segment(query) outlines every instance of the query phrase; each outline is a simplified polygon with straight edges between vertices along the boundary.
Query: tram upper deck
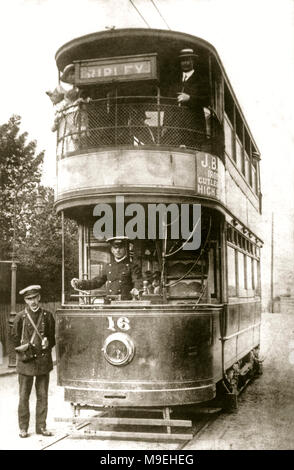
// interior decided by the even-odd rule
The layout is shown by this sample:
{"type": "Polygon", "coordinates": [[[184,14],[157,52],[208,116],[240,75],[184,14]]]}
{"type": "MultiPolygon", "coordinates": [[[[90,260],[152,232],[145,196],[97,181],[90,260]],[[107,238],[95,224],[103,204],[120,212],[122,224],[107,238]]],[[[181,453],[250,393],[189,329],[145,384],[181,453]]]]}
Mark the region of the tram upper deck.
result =
{"type": "Polygon", "coordinates": [[[122,194],[130,201],[146,203],[151,201],[200,203],[209,206],[216,207],[240,221],[254,233],[258,233],[258,220],[261,209],[259,174],[259,151],[216,51],[208,42],[193,36],[178,32],[148,29],[124,29],[95,33],[75,39],[62,46],[56,53],[56,60],[61,80],[71,84],[79,90],[78,99],[57,111],[56,125],[57,135],[57,181],[56,210],[66,210],[71,217],[78,218],[81,208],[89,207],[102,200],[113,203],[117,194],[122,194]],[[197,55],[197,74],[201,83],[201,103],[205,118],[205,124],[193,120],[193,109],[179,105],[173,92],[175,83],[180,73],[178,54],[182,48],[192,48],[197,55]]]}

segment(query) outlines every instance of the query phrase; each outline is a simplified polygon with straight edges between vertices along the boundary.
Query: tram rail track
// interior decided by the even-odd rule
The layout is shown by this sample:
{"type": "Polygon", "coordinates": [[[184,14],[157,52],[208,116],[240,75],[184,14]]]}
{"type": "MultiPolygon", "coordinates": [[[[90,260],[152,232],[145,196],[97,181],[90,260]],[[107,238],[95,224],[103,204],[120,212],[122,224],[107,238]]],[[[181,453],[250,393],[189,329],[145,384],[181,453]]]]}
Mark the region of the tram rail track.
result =
{"type": "MultiPolygon", "coordinates": [[[[199,439],[204,432],[217,420],[220,414],[220,412],[217,413],[208,415],[208,417],[198,428],[195,424],[195,429],[193,432],[193,441],[195,438],[199,439]]],[[[191,443],[191,439],[190,441],[181,442],[175,450],[184,450],[187,445],[191,443]]]]}

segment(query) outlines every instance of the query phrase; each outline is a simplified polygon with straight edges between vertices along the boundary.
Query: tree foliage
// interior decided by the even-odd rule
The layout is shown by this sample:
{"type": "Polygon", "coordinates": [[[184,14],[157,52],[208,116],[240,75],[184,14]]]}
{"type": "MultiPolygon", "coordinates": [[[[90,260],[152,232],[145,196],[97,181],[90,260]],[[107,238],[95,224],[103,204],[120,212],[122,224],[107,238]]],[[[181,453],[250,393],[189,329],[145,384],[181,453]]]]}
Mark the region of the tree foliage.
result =
{"type": "Polygon", "coordinates": [[[12,248],[12,243],[14,220],[14,203],[16,206],[16,223],[22,232],[26,225],[26,220],[23,215],[23,211],[26,205],[29,206],[30,194],[36,184],[40,182],[44,152],[36,154],[36,141],[27,142],[27,133],[20,133],[21,118],[18,116],[12,116],[6,124],[0,126],[0,177],[1,193],[0,230],[0,252],[1,260],[12,248]],[[23,204],[21,210],[17,207],[20,202],[23,204]]]}
{"type": "MultiPolygon", "coordinates": [[[[29,283],[42,284],[43,300],[60,300],[62,248],[61,237],[61,217],[56,214],[54,207],[54,196],[53,189],[40,186],[44,153],[36,153],[36,141],[27,142],[27,133],[20,133],[21,118],[13,115],[6,124],[0,126],[0,260],[11,260],[14,250],[14,255],[18,261],[17,280],[17,291],[29,283]],[[36,213],[40,195],[43,206],[41,215],[36,213]]],[[[66,271],[70,273],[76,271],[77,257],[77,229],[75,223],[70,220],[65,220],[66,271]]],[[[10,285],[2,282],[0,286],[3,300],[9,301],[10,293],[10,285]]],[[[3,264],[1,269],[3,273],[3,264]]]]}
{"type": "MultiPolygon", "coordinates": [[[[60,300],[61,285],[62,241],[62,225],[61,216],[56,214],[54,207],[54,193],[52,188],[48,188],[40,187],[39,191],[45,204],[41,214],[36,217],[32,221],[18,249],[18,257],[22,266],[22,275],[20,278],[24,285],[35,283],[42,285],[42,297],[48,301],[60,300]]],[[[68,288],[70,279],[77,270],[78,259],[77,236],[77,227],[74,221],[65,218],[64,225],[65,249],[65,287],[68,288]]],[[[36,204],[36,195],[32,195],[31,204],[36,204]]]]}

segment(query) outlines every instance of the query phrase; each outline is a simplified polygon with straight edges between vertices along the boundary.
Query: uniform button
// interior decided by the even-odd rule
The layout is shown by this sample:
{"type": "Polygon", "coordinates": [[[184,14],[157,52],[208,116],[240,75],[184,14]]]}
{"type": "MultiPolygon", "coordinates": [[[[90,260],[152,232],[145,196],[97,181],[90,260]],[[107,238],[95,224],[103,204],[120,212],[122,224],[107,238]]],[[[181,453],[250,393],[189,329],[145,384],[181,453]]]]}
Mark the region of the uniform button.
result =
{"type": "Polygon", "coordinates": [[[118,290],[118,293],[122,292],[120,291],[122,290],[118,290]]]}
{"type": "Polygon", "coordinates": [[[109,288],[109,292],[112,292],[111,288],[110,290],[109,288]]]}
{"type": "Polygon", "coordinates": [[[109,280],[108,282],[111,283],[113,281],[109,280]]]}
{"type": "Polygon", "coordinates": [[[111,271],[109,271],[109,274],[111,274],[111,271]]]}
{"type": "Polygon", "coordinates": [[[123,281],[119,280],[119,284],[120,283],[123,281]]]}

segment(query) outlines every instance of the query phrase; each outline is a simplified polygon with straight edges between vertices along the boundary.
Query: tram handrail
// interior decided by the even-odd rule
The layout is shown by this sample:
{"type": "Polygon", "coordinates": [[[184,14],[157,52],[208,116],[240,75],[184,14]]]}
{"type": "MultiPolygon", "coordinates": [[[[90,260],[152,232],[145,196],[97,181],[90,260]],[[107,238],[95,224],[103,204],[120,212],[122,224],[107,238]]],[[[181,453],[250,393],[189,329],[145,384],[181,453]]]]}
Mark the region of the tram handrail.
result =
{"type": "Polygon", "coordinates": [[[101,98],[93,100],[87,99],[79,99],[74,103],[61,109],[57,112],[54,127],[57,131],[57,153],[59,158],[63,158],[74,153],[81,153],[86,152],[91,148],[122,146],[139,146],[143,145],[150,146],[173,147],[210,151],[222,157],[224,145],[221,124],[213,111],[207,107],[205,115],[203,107],[200,113],[186,106],[178,106],[176,98],[138,95],[139,96],[122,96],[101,98]]]}

